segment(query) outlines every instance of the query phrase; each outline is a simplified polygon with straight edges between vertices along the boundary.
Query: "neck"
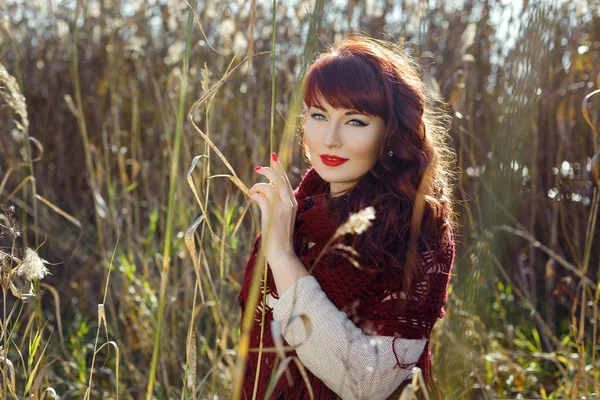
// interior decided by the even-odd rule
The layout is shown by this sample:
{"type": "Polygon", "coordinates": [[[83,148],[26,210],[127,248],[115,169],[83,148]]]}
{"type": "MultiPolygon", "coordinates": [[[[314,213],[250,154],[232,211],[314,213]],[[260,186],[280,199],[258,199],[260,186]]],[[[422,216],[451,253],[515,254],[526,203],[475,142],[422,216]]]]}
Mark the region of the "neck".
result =
{"type": "Polygon", "coordinates": [[[345,190],[333,190],[332,192],[331,185],[329,189],[328,196],[330,198],[335,198],[343,196],[349,193],[349,191],[345,190]]]}
{"type": "Polygon", "coordinates": [[[338,184],[334,184],[330,183],[329,186],[329,194],[328,194],[330,198],[339,197],[349,193],[350,189],[351,189],[351,185],[338,184]]]}

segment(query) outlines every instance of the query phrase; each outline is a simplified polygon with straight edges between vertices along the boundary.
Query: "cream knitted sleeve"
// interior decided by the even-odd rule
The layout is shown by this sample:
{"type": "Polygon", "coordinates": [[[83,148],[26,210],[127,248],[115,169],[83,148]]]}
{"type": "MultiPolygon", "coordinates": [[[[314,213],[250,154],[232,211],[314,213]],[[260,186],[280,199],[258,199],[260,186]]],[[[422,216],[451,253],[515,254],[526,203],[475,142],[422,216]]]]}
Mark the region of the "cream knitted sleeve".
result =
{"type": "MultiPolygon", "coordinates": [[[[396,359],[392,351],[392,336],[366,336],[361,329],[355,326],[345,313],[341,311],[330,301],[314,276],[310,275],[299,279],[277,298],[267,295],[267,305],[273,308],[274,318],[279,321],[284,339],[291,345],[302,344],[295,350],[302,364],[344,400],[367,399],[377,400],[389,397],[402,382],[412,376],[412,371],[396,366],[396,359]],[[312,333],[306,339],[306,328],[300,318],[290,319],[293,314],[305,314],[310,318],[312,333]]],[[[421,356],[427,340],[395,339],[395,349],[400,361],[407,364],[416,363],[421,356]]]]}

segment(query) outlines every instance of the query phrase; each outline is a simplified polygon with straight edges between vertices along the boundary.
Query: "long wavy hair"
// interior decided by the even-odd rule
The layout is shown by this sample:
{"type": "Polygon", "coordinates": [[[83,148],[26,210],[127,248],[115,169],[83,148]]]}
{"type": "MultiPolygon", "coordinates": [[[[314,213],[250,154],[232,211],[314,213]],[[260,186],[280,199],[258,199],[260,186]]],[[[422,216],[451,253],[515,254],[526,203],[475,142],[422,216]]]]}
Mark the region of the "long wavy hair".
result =
{"type": "MultiPolygon", "coordinates": [[[[417,59],[405,53],[403,46],[358,35],[352,35],[320,55],[308,70],[303,83],[304,115],[306,119],[308,107],[321,105],[324,100],[333,107],[354,110],[383,118],[386,128],[385,137],[373,168],[341,196],[330,198],[328,208],[340,224],[351,213],[372,205],[376,211],[376,218],[371,228],[361,235],[351,237],[351,245],[360,252],[359,264],[367,263],[372,267],[391,269],[401,281],[403,292],[411,293],[414,283],[426,276],[419,263],[418,252],[429,250],[443,251],[449,235],[454,231],[455,220],[452,196],[452,181],[454,177],[455,154],[448,144],[448,131],[451,119],[440,97],[428,89],[421,79],[421,68],[417,59]]],[[[303,139],[304,156],[311,162],[305,139],[303,139]]]]}

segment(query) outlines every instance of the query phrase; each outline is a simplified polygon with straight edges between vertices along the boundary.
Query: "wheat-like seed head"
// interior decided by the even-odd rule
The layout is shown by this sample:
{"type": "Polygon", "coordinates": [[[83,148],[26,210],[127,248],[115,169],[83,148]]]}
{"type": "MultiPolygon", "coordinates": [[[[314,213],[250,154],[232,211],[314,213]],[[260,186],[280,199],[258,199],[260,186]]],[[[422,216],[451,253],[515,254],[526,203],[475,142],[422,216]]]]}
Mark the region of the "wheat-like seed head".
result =
{"type": "Polygon", "coordinates": [[[14,110],[16,114],[20,117],[20,121],[15,120],[14,122],[17,128],[24,133],[28,133],[29,123],[25,98],[21,92],[17,81],[13,76],[9,74],[7,70],[1,62],[0,64],[0,95],[9,107],[14,110]]]}
{"type": "Polygon", "coordinates": [[[204,63],[204,65],[201,71],[201,77],[202,75],[201,82],[201,86],[204,93],[206,93],[209,91],[211,84],[211,74],[209,69],[208,68],[206,63],[204,63]]]}
{"type": "Polygon", "coordinates": [[[10,286],[10,271],[2,266],[0,269],[0,288],[2,288],[5,292],[10,286]]]}
{"type": "Polygon", "coordinates": [[[338,228],[336,232],[336,236],[342,236],[346,234],[350,234],[359,235],[364,232],[372,225],[370,221],[375,219],[375,212],[374,208],[370,206],[363,209],[356,213],[351,214],[347,221],[343,225],[338,228]]]}

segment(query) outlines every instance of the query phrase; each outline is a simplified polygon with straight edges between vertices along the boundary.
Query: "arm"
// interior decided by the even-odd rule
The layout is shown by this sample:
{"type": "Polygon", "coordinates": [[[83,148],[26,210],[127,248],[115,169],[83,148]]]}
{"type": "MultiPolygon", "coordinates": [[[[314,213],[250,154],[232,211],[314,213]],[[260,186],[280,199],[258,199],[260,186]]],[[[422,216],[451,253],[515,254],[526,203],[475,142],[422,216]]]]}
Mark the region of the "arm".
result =
{"type": "MultiPolygon", "coordinates": [[[[311,275],[298,279],[282,294],[278,300],[269,295],[266,303],[273,308],[275,319],[280,321],[284,338],[291,345],[302,343],[296,350],[298,356],[305,366],[343,399],[386,399],[406,379],[413,374],[411,370],[401,369],[396,366],[396,359],[392,351],[393,337],[387,336],[368,336],[328,299],[315,278],[311,275]],[[312,331],[311,335],[306,339],[306,330],[302,321],[298,317],[289,322],[293,313],[305,314],[310,318],[312,331]]],[[[427,340],[397,339],[394,344],[397,356],[405,363],[417,363],[427,340]]]]}

